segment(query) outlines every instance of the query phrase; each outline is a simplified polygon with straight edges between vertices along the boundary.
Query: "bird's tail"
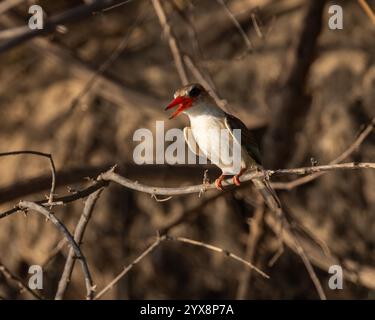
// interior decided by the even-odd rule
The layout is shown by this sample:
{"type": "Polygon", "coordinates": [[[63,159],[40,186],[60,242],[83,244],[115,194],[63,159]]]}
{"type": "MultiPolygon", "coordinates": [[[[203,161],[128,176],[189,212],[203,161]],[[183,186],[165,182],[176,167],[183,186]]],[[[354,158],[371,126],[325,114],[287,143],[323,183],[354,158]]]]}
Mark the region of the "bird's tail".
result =
{"type": "Polygon", "coordinates": [[[253,179],[252,181],[256,188],[261,194],[267,206],[279,216],[281,216],[282,212],[281,202],[280,201],[276,193],[272,188],[267,180],[258,178],[259,179],[253,179]]]}

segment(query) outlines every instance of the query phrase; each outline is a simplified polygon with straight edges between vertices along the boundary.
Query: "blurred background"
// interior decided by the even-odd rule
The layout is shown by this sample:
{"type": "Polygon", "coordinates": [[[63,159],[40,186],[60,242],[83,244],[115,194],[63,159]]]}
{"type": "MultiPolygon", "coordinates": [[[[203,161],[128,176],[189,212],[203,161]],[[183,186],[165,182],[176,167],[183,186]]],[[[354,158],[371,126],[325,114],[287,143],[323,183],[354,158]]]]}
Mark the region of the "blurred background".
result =
{"type": "MultiPolygon", "coordinates": [[[[189,121],[183,116],[169,122],[163,109],[182,84],[170,47],[171,38],[177,43],[188,81],[203,83],[227,111],[241,118],[258,139],[266,168],[274,169],[327,164],[345,151],[375,115],[375,26],[357,1],[261,0],[161,0],[168,27],[161,26],[162,17],[154,9],[155,1],[135,0],[71,17],[47,28],[43,34],[23,38],[30,4],[41,4],[48,21],[81,6],[103,1],[58,0],[52,1],[4,1],[0,2],[0,151],[35,150],[52,154],[57,170],[57,195],[62,196],[91,185],[85,177],[94,177],[118,163],[117,172],[130,179],[152,186],[187,186],[201,183],[205,168],[212,182],[220,173],[214,166],[182,165],[136,165],[133,160],[133,133],[141,127],[155,131],[155,122],[165,120],[166,129],[184,127],[189,121]],[[330,30],[328,7],[333,4],[342,5],[344,17],[343,30],[330,30]]],[[[164,242],[138,264],[102,298],[109,299],[318,299],[317,291],[293,245],[286,245],[283,253],[273,265],[268,265],[278,248],[279,241],[275,233],[275,221],[250,186],[221,194],[214,190],[208,191],[201,197],[196,194],[175,197],[161,203],[148,195],[112,184],[101,193],[81,246],[99,291],[153,242],[157,231],[173,225],[168,231],[172,235],[190,238],[219,246],[251,261],[272,277],[267,280],[224,255],[177,242],[164,242]]],[[[292,189],[277,191],[283,203],[288,208],[327,297],[338,299],[375,299],[375,174],[372,170],[331,172],[311,182],[292,189]],[[334,262],[343,266],[345,276],[342,290],[330,290],[328,267],[334,262]]],[[[50,300],[54,297],[64,266],[69,247],[52,224],[36,214],[25,215],[18,212],[0,220],[0,262],[27,283],[29,265],[43,265],[45,286],[39,293],[50,300]]],[[[13,207],[20,199],[35,200],[44,199],[50,188],[49,160],[29,155],[13,157],[0,157],[0,213],[13,207]]],[[[85,205],[83,199],[64,206],[54,206],[53,211],[72,233],[85,205]]],[[[375,160],[375,135],[370,133],[358,149],[345,160],[370,162],[375,160]]],[[[64,298],[81,300],[86,296],[81,268],[77,263],[64,298]]],[[[0,273],[0,297],[6,299],[31,299],[30,293],[19,291],[18,285],[0,273]]],[[[292,180],[296,176],[282,176],[271,180],[282,182],[292,180]]],[[[369,7],[375,8],[375,1],[368,0],[369,7]]]]}

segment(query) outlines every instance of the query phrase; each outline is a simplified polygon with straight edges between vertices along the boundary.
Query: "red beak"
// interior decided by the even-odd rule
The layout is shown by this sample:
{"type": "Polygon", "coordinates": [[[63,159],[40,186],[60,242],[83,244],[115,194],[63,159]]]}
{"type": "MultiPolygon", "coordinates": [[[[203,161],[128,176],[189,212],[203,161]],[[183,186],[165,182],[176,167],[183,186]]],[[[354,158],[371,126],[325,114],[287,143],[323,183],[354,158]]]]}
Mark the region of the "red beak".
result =
{"type": "Polygon", "coordinates": [[[177,110],[171,115],[169,119],[173,119],[174,118],[186,109],[190,107],[192,104],[192,99],[188,97],[184,97],[178,96],[164,109],[166,110],[170,109],[177,106],[178,106],[177,110]]]}

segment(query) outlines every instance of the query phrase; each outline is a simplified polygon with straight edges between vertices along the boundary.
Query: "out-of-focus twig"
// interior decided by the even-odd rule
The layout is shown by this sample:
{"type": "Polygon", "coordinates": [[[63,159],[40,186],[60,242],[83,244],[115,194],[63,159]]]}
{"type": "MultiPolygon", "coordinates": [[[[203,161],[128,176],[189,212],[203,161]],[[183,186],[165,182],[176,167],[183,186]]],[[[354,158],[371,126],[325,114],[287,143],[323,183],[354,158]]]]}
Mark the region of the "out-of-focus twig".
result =
{"type": "Polygon", "coordinates": [[[265,148],[266,152],[265,163],[270,166],[286,166],[294,149],[294,138],[300,129],[308,110],[310,106],[311,98],[306,92],[305,88],[310,68],[313,63],[316,56],[316,49],[323,22],[323,16],[326,0],[305,1],[306,9],[305,17],[302,20],[301,30],[298,36],[298,43],[293,49],[288,57],[292,58],[291,66],[282,74],[279,85],[279,94],[275,95],[275,105],[271,116],[269,128],[265,138],[265,148]]]}
{"type": "Polygon", "coordinates": [[[203,74],[196,65],[193,60],[189,55],[185,54],[183,58],[186,65],[192,73],[198,82],[201,84],[208,90],[215,101],[220,107],[226,111],[232,111],[228,104],[225,100],[221,98],[216,88],[215,87],[213,80],[211,78],[208,73],[203,74]],[[208,79],[205,78],[207,77],[208,79]]]}
{"type": "Polygon", "coordinates": [[[39,295],[39,294],[32,290],[26,285],[23,282],[19,277],[15,275],[0,261],[0,274],[1,272],[4,276],[6,278],[10,280],[15,282],[17,284],[21,291],[22,293],[22,291],[30,293],[33,297],[39,300],[43,298],[39,295]]]}
{"type": "Polygon", "coordinates": [[[359,5],[360,5],[363,10],[367,15],[370,19],[375,26],[375,14],[374,12],[368,4],[366,0],[358,0],[359,5]]]}
{"type": "Polygon", "coordinates": [[[225,0],[217,0],[217,1],[224,9],[226,13],[233,23],[238,30],[244,40],[245,43],[249,52],[253,51],[253,46],[248,36],[244,30],[243,29],[241,25],[233,14],[227,6],[224,1],[225,0]]]}
{"type": "Polygon", "coordinates": [[[32,30],[27,26],[24,27],[24,32],[16,35],[16,36],[5,41],[0,44],[0,54],[31,39],[40,35],[44,35],[55,31],[58,26],[71,22],[82,21],[83,18],[89,17],[95,12],[100,11],[104,9],[112,6],[122,1],[119,0],[96,0],[88,4],[83,4],[67,10],[50,18],[45,21],[43,29],[36,29],[32,30]]]}
{"type": "Polygon", "coordinates": [[[327,299],[321,283],[319,279],[316,274],[311,261],[299,238],[298,239],[298,235],[291,224],[289,222],[285,216],[285,221],[284,225],[285,229],[289,231],[290,236],[294,244],[295,250],[302,260],[311,279],[314,285],[321,300],[325,300],[327,299]]]}
{"type": "MultiPolygon", "coordinates": [[[[342,265],[344,273],[344,279],[351,281],[353,283],[358,283],[370,289],[375,290],[375,270],[372,266],[362,265],[352,260],[346,259],[339,259],[332,255],[328,256],[323,253],[321,249],[316,246],[315,243],[299,236],[300,244],[304,249],[309,259],[315,265],[325,272],[333,265],[342,265]]],[[[290,230],[286,228],[283,232],[283,238],[287,246],[297,253],[297,251],[293,237],[290,232],[290,230]]],[[[278,227],[278,219],[271,213],[265,213],[265,221],[275,233],[277,233],[278,227]]]]}
{"type": "Polygon", "coordinates": [[[127,266],[124,269],[121,273],[120,273],[94,297],[95,300],[99,299],[117,283],[118,283],[121,278],[122,278],[137,264],[145,257],[152,252],[155,248],[159,246],[160,243],[166,239],[166,235],[158,237],[157,235],[157,239],[140,255],[127,266]]]}
{"type": "MultiPolygon", "coordinates": [[[[254,216],[249,222],[249,231],[247,244],[246,249],[245,259],[251,261],[255,261],[255,255],[259,240],[261,236],[263,230],[262,229],[264,209],[264,205],[263,201],[257,201],[259,202],[255,210],[254,216]]],[[[249,284],[251,280],[251,276],[252,274],[250,269],[244,269],[239,278],[239,282],[236,295],[236,299],[245,299],[249,284]]]]}
{"type": "Polygon", "coordinates": [[[166,15],[160,0],[152,0],[152,4],[157,15],[160,23],[168,40],[169,45],[175,64],[178,73],[181,81],[183,85],[189,84],[188,78],[183,62],[181,51],[178,43],[171,27],[169,23],[166,15]]]}
{"type": "Polygon", "coordinates": [[[95,73],[93,73],[77,96],[73,99],[67,112],[70,115],[78,105],[82,99],[88,93],[95,83],[98,78],[114,63],[128,46],[131,37],[136,28],[144,17],[145,13],[144,11],[142,15],[140,12],[135,20],[135,22],[130,26],[125,35],[118,45],[113,51],[109,57],[101,64],[95,73]]]}
{"type": "Polygon", "coordinates": [[[22,3],[28,1],[26,0],[3,0],[0,4],[0,15],[6,12],[16,6],[22,3]]]}
{"type": "Polygon", "coordinates": [[[149,254],[164,241],[174,241],[188,244],[205,248],[212,251],[222,253],[226,256],[241,263],[242,263],[252,270],[254,270],[264,278],[269,279],[269,276],[248,261],[226,250],[216,246],[199,241],[194,240],[183,237],[172,237],[168,235],[164,235],[160,236],[158,235],[156,240],[139,256],[131,263],[125,267],[123,271],[116,276],[113,280],[94,297],[95,300],[100,298],[107,292],[117,283],[137,264],[145,257],[149,254]]]}

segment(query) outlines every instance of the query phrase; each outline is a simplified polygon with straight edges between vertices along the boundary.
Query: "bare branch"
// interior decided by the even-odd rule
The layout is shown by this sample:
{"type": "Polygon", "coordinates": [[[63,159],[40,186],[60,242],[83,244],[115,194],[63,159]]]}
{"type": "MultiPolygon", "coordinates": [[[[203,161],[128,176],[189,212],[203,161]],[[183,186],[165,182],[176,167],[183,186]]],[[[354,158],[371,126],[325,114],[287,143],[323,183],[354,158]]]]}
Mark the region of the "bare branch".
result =
{"type": "Polygon", "coordinates": [[[203,242],[190,239],[182,237],[175,237],[167,236],[167,240],[169,240],[190,244],[196,246],[203,247],[209,250],[221,253],[233,259],[242,263],[251,269],[255,271],[263,277],[267,279],[271,278],[265,273],[253,265],[253,264],[246,260],[226,250],[219,247],[208,244],[203,242]]]}
{"type": "Polygon", "coordinates": [[[315,271],[310,260],[295,231],[293,227],[285,217],[285,225],[284,223],[285,228],[289,231],[297,253],[300,256],[313,283],[321,300],[325,300],[327,299],[321,283],[318,277],[317,276],[315,271]]]}
{"type": "Polygon", "coordinates": [[[225,3],[224,0],[217,0],[217,1],[224,9],[226,13],[233,23],[236,28],[237,28],[245,43],[249,52],[252,52],[253,50],[253,46],[249,38],[244,30],[241,25],[233,14],[229,9],[225,3]]]}
{"type": "MultiPolygon", "coordinates": [[[[215,183],[203,185],[203,184],[191,186],[179,187],[171,188],[148,186],[130,180],[115,173],[114,170],[110,170],[98,176],[98,180],[111,181],[119,184],[129,189],[151,194],[169,196],[196,193],[200,193],[203,187],[207,190],[212,189],[216,189],[215,183]]],[[[251,172],[243,175],[240,179],[241,182],[247,182],[257,178],[263,178],[267,179],[274,174],[295,174],[300,175],[309,174],[317,172],[324,172],[342,170],[367,169],[375,169],[375,163],[358,163],[352,162],[350,163],[306,167],[290,169],[268,170],[251,172]]],[[[223,186],[228,186],[233,185],[232,179],[223,180],[223,186]]]]}
{"type": "Polygon", "coordinates": [[[0,262],[0,271],[4,276],[6,278],[10,280],[15,282],[18,286],[20,288],[21,292],[26,292],[30,293],[33,297],[39,300],[43,298],[39,295],[39,294],[32,290],[26,285],[23,282],[20,278],[12,273],[9,269],[5,267],[1,261],[0,262]]]}
{"type": "MultiPolygon", "coordinates": [[[[264,206],[264,202],[260,201],[255,210],[254,217],[248,222],[249,226],[249,230],[247,246],[245,257],[246,260],[254,261],[257,247],[258,246],[258,242],[260,238],[263,231],[262,227],[263,223],[264,206]]],[[[249,283],[250,283],[252,274],[250,269],[245,269],[241,274],[239,278],[239,282],[236,295],[236,299],[242,299],[246,298],[246,294],[248,290],[249,283]]]]}
{"type": "MultiPolygon", "coordinates": [[[[77,244],[80,245],[83,238],[86,227],[90,219],[94,209],[96,203],[100,196],[100,195],[104,188],[101,188],[90,195],[86,200],[83,212],[77,225],[74,234],[74,239],[77,244]]],[[[58,289],[54,299],[58,300],[63,299],[65,292],[70,281],[75,262],[75,253],[73,248],[70,248],[68,256],[65,265],[63,273],[59,282],[58,289]]]]}
{"type": "Polygon", "coordinates": [[[140,255],[120,273],[104,288],[93,298],[96,300],[100,298],[116,284],[137,264],[145,257],[153,251],[162,241],[166,240],[166,236],[165,235],[160,237],[158,236],[156,240],[140,255]]]}
{"type": "MultiPolygon", "coordinates": [[[[346,150],[336,158],[328,164],[331,165],[337,164],[344,160],[348,157],[359,148],[359,147],[374,129],[375,125],[375,117],[371,121],[346,150]]],[[[292,181],[283,183],[284,182],[278,182],[272,183],[272,187],[276,189],[283,189],[290,190],[294,188],[307,183],[319,177],[324,174],[324,172],[315,173],[301,178],[296,179],[292,181]]]]}
{"type": "Polygon", "coordinates": [[[90,17],[94,12],[99,11],[112,6],[122,1],[119,0],[96,0],[91,3],[87,4],[83,4],[73,8],[65,11],[52,17],[45,22],[43,29],[36,29],[32,30],[27,26],[24,27],[24,31],[16,36],[0,44],[0,54],[35,37],[40,35],[44,35],[55,31],[58,26],[64,24],[71,22],[81,21],[84,17],[90,17]]]}
{"type": "Polygon", "coordinates": [[[16,6],[22,3],[28,1],[26,0],[5,0],[0,3],[0,15],[4,14],[6,12],[16,6]]]}
{"type": "Polygon", "coordinates": [[[358,2],[361,7],[366,14],[370,19],[375,26],[375,14],[374,12],[368,4],[366,0],[358,0],[358,2]]]}
{"type": "MultiPolygon", "coordinates": [[[[353,260],[345,259],[342,260],[337,258],[332,255],[327,256],[323,251],[312,242],[304,238],[299,237],[300,244],[304,249],[309,259],[315,265],[326,273],[330,266],[339,264],[343,266],[344,272],[344,279],[345,279],[353,283],[360,284],[370,289],[375,289],[375,269],[371,266],[361,265],[353,260]]],[[[284,241],[287,246],[297,253],[297,251],[293,237],[288,229],[284,229],[283,236],[284,241]]],[[[265,215],[265,221],[276,234],[277,232],[279,221],[273,214],[269,213],[265,215]]]]}
{"type": "Polygon", "coordinates": [[[217,104],[223,109],[229,111],[231,111],[231,109],[226,101],[227,100],[222,99],[219,94],[215,87],[213,80],[211,78],[208,73],[205,73],[206,77],[205,77],[196,65],[193,60],[189,55],[185,54],[183,58],[186,65],[199,83],[201,83],[210,93],[214,99],[217,104]],[[207,77],[208,79],[205,78],[207,77]]]}
{"type": "Polygon", "coordinates": [[[174,241],[178,242],[185,243],[196,246],[203,247],[209,250],[221,253],[231,258],[244,264],[251,269],[254,270],[262,276],[267,279],[269,279],[269,276],[259,269],[254,266],[253,264],[230,252],[219,247],[215,246],[202,242],[182,237],[172,237],[168,235],[164,235],[160,236],[158,235],[156,240],[139,256],[120,273],[104,288],[94,297],[95,300],[100,298],[124,277],[131,269],[145,257],[149,254],[164,241],[174,241]]]}
{"type": "Polygon", "coordinates": [[[137,18],[136,18],[134,23],[130,26],[125,35],[118,45],[113,51],[109,57],[101,64],[95,73],[93,73],[77,96],[73,99],[67,112],[71,114],[90,90],[95,83],[108,68],[113,65],[113,64],[119,57],[128,46],[131,37],[136,28],[140,22],[144,18],[144,14],[138,14],[137,18]]]}
{"type": "MultiPolygon", "coordinates": [[[[107,185],[110,182],[114,182],[127,188],[152,195],[160,195],[171,196],[189,194],[195,193],[200,194],[202,190],[216,189],[215,184],[204,184],[181,187],[169,187],[171,188],[150,186],[144,185],[126,178],[114,172],[114,168],[113,168],[99,175],[96,182],[92,185],[84,189],[73,194],[61,197],[56,197],[54,203],[49,203],[44,200],[35,201],[35,203],[43,206],[50,205],[60,205],[75,201],[75,200],[84,198],[102,187],[107,185]]],[[[240,179],[241,182],[247,183],[256,178],[263,178],[267,179],[275,174],[281,174],[285,175],[290,174],[304,175],[319,172],[324,172],[342,170],[369,169],[375,169],[375,163],[357,163],[354,162],[350,163],[307,167],[291,169],[269,170],[265,170],[262,172],[251,172],[243,175],[240,179]]],[[[3,218],[20,210],[19,205],[9,210],[0,214],[0,219],[3,218]]],[[[233,185],[232,179],[225,179],[222,184],[224,187],[233,185]]]]}
{"type": "Polygon", "coordinates": [[[166,15],[160,0],[152,0],[152,4],[157,15],[160,23],[168,40],[169,46],[175,62],[176,68],[183,86],[184,85],[188,84],[189,81],[185,69],[183,62],[181,51],[177,40],[169,23],[166,15]]]}
{"type": "Polygon", "coordinates": [[[87,263],[85,258],[80,249],[78,245],[64,224],[52,213],[44,207],[33,202],[27,201],[20,201],[19,208],[25,210],[32,210],[41,214],[53,223],[64,236],[68,241],[73,249],[76,257],[81,262],[82,270],[84,275],[87,294],[86,299],[92,299],[94,291],[94,287],[87,263]]]}

